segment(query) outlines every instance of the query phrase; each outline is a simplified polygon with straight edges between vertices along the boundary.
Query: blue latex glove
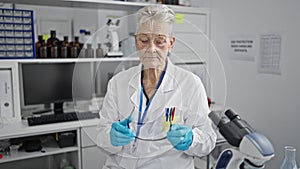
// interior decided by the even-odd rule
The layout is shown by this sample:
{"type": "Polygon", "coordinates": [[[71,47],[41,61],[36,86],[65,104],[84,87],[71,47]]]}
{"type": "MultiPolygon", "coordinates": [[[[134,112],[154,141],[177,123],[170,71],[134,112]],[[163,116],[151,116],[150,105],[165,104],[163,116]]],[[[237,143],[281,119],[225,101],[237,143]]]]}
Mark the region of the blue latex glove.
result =
{"type": "Polygon", "coordinates": [[[123,146],[128,144],[133,140],[135,139],[135,135],[130,129],[128,125],[132,120],[132,116],[129,116],[131,117],[125,119],[125,120],[118,122],[113,123],[111,127],[110,134],[110,140],[112,145],[115,146],[123,146]]]}
{"type": "Polygon", "coordinates": [[[168,131],[167,135],[167,139],[168,139],[175,149],[183,151],[188,150],[191,144],[192,144],[193,136],[192,128],[190,127],[177,124],[173,124],[170,131],[168,131]]]}

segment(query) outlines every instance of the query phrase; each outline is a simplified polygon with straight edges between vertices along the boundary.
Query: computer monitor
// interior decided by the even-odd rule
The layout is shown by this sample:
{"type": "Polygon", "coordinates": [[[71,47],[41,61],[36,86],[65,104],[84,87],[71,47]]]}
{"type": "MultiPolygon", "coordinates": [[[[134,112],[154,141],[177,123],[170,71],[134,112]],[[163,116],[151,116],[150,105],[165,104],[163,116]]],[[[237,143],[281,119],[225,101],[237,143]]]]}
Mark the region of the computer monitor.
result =
{"type": "Polygon", "coordinates": [[[78,100],[88,100],[92,98],[93,92],[93,81],[91,71],[91,63],[87,62],[63,62],[59,63],[49,62],[32,62],[28,63],[20,63],[20,69],[21,97],[21,102],[23,106],[43,104],[54,104],[54,113],[57,114],[63,113],[63,103],[67,101],[78,100]]]}

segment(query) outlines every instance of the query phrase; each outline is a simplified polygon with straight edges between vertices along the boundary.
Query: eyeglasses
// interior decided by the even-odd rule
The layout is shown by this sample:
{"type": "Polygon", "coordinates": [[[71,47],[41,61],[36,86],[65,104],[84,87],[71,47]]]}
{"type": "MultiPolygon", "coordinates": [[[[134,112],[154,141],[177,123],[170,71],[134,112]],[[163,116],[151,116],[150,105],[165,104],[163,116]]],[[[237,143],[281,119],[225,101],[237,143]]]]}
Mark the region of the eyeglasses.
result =
{"type": "Polygon", "coordinates": [[[151,41],[152,40],[155,45],[155,46],[160,47],[160,48],[165,46],[167,43],[168,36],[167,35],[159,34],[153,34],[139,33],[141,34],[136,34],[135,36],[138,44],[139,44],[143,47],[148,47],[150,45],[151,41]]]}

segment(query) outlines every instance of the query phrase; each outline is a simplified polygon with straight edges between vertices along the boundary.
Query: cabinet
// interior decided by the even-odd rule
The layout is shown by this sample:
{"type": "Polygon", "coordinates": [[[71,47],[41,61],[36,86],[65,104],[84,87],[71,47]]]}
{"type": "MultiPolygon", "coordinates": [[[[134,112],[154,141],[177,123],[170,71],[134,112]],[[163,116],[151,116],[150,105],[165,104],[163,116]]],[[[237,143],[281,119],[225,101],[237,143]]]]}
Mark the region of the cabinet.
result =
{"type": "Polygon", "coordinates": [[[94,168],[96,164],[98,166],[103,165],[106,154],[96,146],[94,140],[97,134],[96,126],[98,122],[97,118],[92,120],[88,120],[53,124],[30,127],[28,127],[25,121],[18,121],[8,124],[1,128],[0,135],[1,135],[0,140],[1,146],[7,141],[17,140],[19,141],[38,138],[41,139],[42,151],[26,152],[22,149],[19,151],[9,152],[0,159],[0,169],[21,169],[25,168],[38,169],[42,168],[49,169],[60,169],[60,165],[62,164],[62,160],[66,160],[77,169],[86,168],[94,168]],[[63,133],[67,132],[76,132],[75,145],[60,148],[54,138],[55,133],[63,133]]]}
{"type": "Polygon", "coordinates": [[[85,127],[81,128],[81,136],[82,140],[81,141],[82,161],[82,165],[84,169],[93,169],[96,167],[94,166],[99,166],[100,169],[104,164],[108,153],[103,150],[96,145],[97,138],[97,131],[96,126],[91,126],[89,127],[85,127]]]}

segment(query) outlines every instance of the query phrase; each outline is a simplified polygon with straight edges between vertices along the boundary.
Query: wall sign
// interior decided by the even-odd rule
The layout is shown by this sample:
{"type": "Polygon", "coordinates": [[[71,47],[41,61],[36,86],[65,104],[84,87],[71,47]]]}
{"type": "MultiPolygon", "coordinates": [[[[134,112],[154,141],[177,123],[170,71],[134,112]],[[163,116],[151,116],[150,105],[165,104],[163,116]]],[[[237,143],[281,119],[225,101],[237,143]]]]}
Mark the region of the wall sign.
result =
{"type": "Polygon", "coordinates": [[[250,61],[254,61],[254,48],[255,42],[254,38],[250,35],[234,35],[229,38],[229,46],[230,50],[229,55],[230,59],[237,60],[243,60],[250,61]]]}

